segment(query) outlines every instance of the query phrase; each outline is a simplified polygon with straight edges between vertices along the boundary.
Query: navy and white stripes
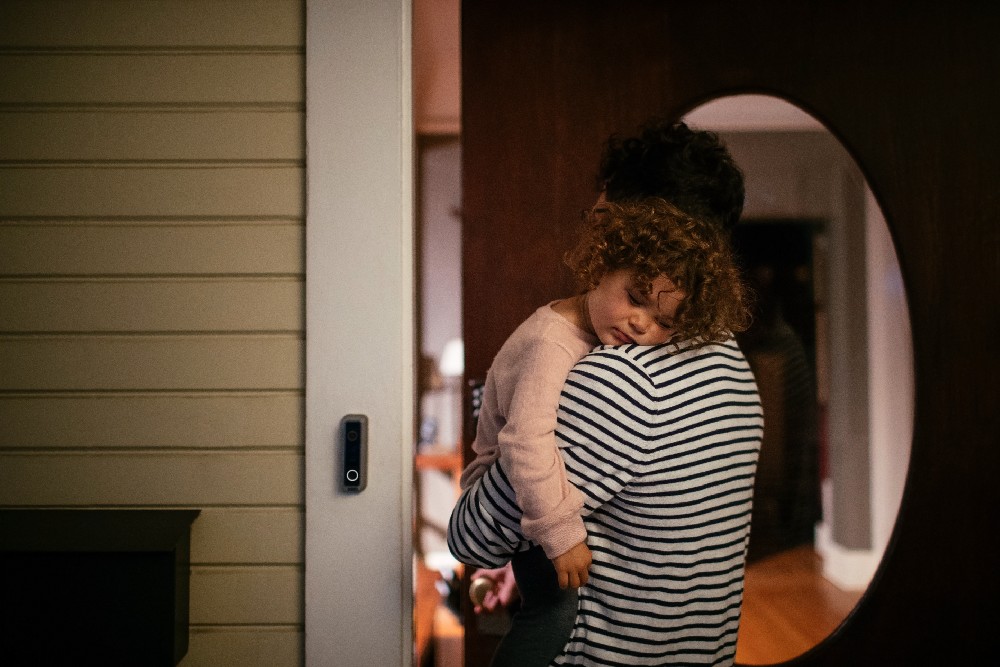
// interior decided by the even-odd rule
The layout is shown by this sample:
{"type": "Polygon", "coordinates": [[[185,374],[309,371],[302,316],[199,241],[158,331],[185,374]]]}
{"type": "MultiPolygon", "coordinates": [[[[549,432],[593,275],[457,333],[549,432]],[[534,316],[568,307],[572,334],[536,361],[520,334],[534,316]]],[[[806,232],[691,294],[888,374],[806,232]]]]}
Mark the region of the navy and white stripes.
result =
{"type": "MultiPolygon", "coordinates": [[[[570,481],[584,493],[588,542],[594,557],[588,585],[580,590],[578,617],[569,643],[554,665],[729,665],[733,662],[740,611],[754,477],[763,428],[762,410],[752,373],[735,342],[679,351],[671,346],[599,348],[579,362],[569,376],[562,392],[557,433],[570,481]]],[[[477,567],[499,567],[517,550],[527,548],[519,531],[520,512],[502,470],[496,465],[463,495],[450,520],[449,545],[458,560],[477,567]]]]}

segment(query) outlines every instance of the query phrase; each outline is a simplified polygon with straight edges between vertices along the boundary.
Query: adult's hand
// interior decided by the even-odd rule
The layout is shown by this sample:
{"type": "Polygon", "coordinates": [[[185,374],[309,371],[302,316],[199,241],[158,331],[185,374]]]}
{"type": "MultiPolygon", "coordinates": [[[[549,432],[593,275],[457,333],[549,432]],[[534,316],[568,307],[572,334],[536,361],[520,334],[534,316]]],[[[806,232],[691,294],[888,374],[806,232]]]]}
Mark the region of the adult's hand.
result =
{"type": "Polygon", "coordinates": [[[482,569],[474,571],[471,576],[471,581],[474,582],[478,579],[483,578],[491,580],[492,584],[483,597],[481,603],[474,606],[474,612],[479,613],[489,613],[509,606],[519,595],[513,573],[509,563],[503,567],[494,569],[482,569]]]}

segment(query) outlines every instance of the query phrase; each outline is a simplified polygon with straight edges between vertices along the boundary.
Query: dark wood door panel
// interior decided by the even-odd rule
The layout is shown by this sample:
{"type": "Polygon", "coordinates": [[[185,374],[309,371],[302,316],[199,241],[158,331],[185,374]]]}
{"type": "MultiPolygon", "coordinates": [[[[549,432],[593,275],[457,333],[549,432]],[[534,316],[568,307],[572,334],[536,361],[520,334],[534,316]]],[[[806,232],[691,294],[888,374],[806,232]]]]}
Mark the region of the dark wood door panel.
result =
{"type": "Polygon", "coordinates": [[[595,198],[593,176],[602,141],[610,131],[629,132],[650,115],[678,116],[712,97],[739,92],[771,93],[790,100],[824,121],[856,158],[881,205],[896,244],[908,297],[913,334],[916,391],[914,437],[909,476],[894,537],[874,582],[853,615],[830,639],[793,663],[799,665],[873,665],[917,663],[966,664],[979,657],[996,622],[995,602],[1000,586],[995,560],[1000,541],[989,517],[1000,504],[996,352],[981,339],[997,329],[998,233],[1000,226],[1000,100],[994,79],[1000,70],[1000,13],[983,3],[897,3],[862,0],[834,3],[774,1],[739,3],[707,2],[463,2],[463,321],[469,377],[482,377],[503,340],[536,306],[569,292],[569,278],[558,259],[571,242],[580,209],[595,198]]]}

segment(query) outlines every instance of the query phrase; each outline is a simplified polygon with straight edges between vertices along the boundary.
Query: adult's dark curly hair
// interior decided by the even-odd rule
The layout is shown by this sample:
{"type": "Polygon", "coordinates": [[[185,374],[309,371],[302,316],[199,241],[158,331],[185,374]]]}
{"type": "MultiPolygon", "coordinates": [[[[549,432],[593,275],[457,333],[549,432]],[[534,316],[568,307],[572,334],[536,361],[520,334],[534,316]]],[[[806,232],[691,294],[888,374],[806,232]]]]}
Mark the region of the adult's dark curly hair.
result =
{"type": "Polygon", "coordinates": [[[653,281],[660,275],[666,276],[685,294],[674,319],[675,341],[690,340],[696,345],[727,340],[735,333],[746,329],[749,323],[748,297],[727,234],[718,225],[687,214],[661,198],[650,198],[636,201],[602,203],[591,212],[580,239],[564,259],[575,275],[582,292],[594,289],[604,276],[619,270],[633,270],[635,287],[649,295],[653,281]]]}
{"type": "Polygon", "coordinates": [[[603,191],[608,201],[636,200],[651,197],[663,198],[690,215],[714,221],[730,232],[740,218],[745,198],[743,174],[716,133],[702,130],[693,130],[684,123],[652,119],[644,125],[637,136],[625,138],[613,134],[605,145],[597,176],[597,190],[603,191]]]}

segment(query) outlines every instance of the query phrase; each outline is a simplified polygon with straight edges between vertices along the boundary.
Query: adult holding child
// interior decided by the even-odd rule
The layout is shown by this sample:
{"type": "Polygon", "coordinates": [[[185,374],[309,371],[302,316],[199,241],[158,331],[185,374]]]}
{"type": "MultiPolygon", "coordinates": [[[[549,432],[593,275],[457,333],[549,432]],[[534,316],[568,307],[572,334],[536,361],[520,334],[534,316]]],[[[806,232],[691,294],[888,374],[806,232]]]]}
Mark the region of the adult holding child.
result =
{"type": "Polygon", "coordinates": [[[464,491],[449,526],[449,543],[458,560],[477,567],[498,567],[511,558],[523,602],[492,663],[498,665],[593,664],[732,664],[735,652],[754,476],[762,431],[761,409],[753,377],[731,333],[742,325],[743,304],[725,234],[739,218],[743,199],[742,176],[714,135],[673,123],[649,125],[637,138],[609,140],[601,165],[602,193],[586,238],[573,254],[572,265],[583,283],[581,294],[547,306],[558,317],[603,346],[576,361],[558,395],[558,415],[552,439],[560,454],[547,468],[560,489],[548,506],[558,522],[523,521],[522,505],[531,494],[529,480],[497,443],[506,436],[518,448],[517,415],[507,410],[518,402],[516,383],[500,401],[488,378],[474,462],[463,478],[464,491]],[[545,531],[555,525],[564,527],[556,547],[545,531]],[[581,584],[578,600],[571,585],[581,584]]]}

